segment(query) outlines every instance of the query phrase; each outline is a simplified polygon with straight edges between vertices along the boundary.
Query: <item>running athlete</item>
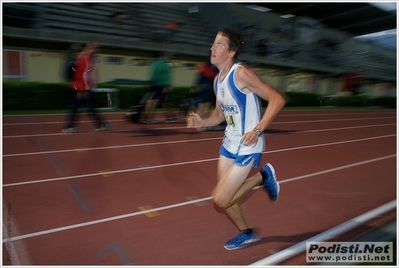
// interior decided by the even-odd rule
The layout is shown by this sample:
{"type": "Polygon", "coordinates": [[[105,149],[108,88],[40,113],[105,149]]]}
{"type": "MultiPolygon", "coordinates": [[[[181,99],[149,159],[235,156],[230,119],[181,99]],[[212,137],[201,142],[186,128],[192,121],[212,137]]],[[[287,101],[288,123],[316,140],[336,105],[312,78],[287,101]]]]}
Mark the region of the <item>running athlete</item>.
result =
{"type": "Polygon", "coordinates": [[[279,194],[279,186],[273,166],[269,163],[263,166],[258,173],[248,178],[251,168],[257,168],[261,158],[262,153],[265,148],[265,138],[263,133],[278,114],[285,104],[285,100],[281,94],[269,85],[261,81],[254,71],[236,61],[243,48],[243,44],[240,37],[229,29],[222,29],[217,34],[211,47],[211,63],[218,68],[219,74],[215,77],[214,86],[216,97],[215,109],[208,118],[204,119],[195,113],[190,113],[187,119],[187,128],[198,128],[218,125],[225,120],[227,124],[225,134],[219,153],[219,158],[217,170],[217,183],[212,193],[215,204],[226,211],[227,215],[239,230],[238,235],[226,241],[224,247],[228,250],[238,249],[261,238],[247,224],[238,201],[253,188],[259,185],[263,185],[272,201],[276,201],[279,194]],[[269,102],[262,117],[261,109],[259,97],[269,102]]]}

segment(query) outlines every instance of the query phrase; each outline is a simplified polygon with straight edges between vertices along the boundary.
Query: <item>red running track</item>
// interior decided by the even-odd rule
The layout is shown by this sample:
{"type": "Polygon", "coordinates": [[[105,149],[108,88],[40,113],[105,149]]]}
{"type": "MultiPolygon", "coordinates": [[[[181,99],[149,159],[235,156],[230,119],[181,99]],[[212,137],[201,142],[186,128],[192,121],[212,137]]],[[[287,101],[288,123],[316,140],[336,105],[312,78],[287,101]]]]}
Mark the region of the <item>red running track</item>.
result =
{"type": "MultiPolygon", "coordinates": [[[[80,123],[82,132],[74,134],[61,134],[64,115],[29,115],[3,116],[3,264],[46,265],[248,265],[396,199],[396,110],[323,110],[310,111],[282,111],[266,133],[267,148],[260,163],[272,162],[281,185],[281,194],[277,204],[270,203],[264,189],[254,189],[244,201],[243,206],[252,226],[261,233],[262,239],[242,250],[228,251],[223,248],[224,241],[238,232],[224,214],[213,205],[211,192],[214,185],[219,146],[223,135],[222,131],[199,132],[185,128],[184,121],[172,124],[137,125],[125,122],[121,113],[106,113],[105,118],[117,124],[105,132],[94,132],[92,123],[88,117],[82,117],[80,123]]],[[[304,264],[304,258],[297,258],[292,264],[304,264]]],[[[395,212],[388,215],[396,219],[395,212]]],[[[364,229],[373,227],[370,222],[364,229]]]]}

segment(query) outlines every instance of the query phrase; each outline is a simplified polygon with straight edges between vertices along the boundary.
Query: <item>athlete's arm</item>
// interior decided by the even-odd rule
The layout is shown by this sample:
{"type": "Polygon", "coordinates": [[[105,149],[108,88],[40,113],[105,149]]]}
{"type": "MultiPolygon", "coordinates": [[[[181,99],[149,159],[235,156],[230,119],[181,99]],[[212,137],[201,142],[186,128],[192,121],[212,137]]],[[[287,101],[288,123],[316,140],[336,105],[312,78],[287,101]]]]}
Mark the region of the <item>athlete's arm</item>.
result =
{"type": "MultiPolygon", "coordinates": [[[[284,106],[286,102],[283,96],[275,89],[268,84],[260,80],[260,78],[256,75],[254,71],[246,67],[241,68],[237,68],[236,73],[236,82],[238,87],[245,92],[251,91],[257,95],[264,100],[268,101],[268,105],[264,114],[261,120],[255,128],[261,130],[262,132],[267,129],[267,128],[278,114],[284,106]]],[[[257,136],[254,131],[246,133],[243,137],[243,143],[249,145],[256,144],[257,140],[257,136]]]]}

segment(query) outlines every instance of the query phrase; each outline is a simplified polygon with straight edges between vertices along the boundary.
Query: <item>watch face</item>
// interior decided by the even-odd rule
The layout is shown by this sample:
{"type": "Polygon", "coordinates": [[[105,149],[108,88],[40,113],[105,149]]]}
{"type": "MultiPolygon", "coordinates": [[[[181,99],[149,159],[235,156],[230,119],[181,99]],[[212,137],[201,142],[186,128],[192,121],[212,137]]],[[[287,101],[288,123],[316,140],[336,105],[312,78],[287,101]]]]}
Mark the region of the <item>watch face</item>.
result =
{"type": "Polygon", "coordinates": [[[262,132],[258,129],[256,129],[255,132],[255,134],[259,136],[262,132]]]}

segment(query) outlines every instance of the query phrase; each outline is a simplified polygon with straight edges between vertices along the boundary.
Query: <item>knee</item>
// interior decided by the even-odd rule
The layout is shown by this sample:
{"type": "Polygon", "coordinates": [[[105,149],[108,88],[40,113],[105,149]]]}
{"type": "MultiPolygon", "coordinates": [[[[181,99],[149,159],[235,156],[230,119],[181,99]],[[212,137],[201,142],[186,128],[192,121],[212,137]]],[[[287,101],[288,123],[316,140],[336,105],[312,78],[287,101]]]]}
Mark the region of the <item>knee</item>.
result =
{"type": "Polygon", "coordinates": [[[213,199],[214,203],[220,208],[225,209],[229,207],[230,205],[228,201],[224,198],[221,197],[217,195],[215,195],[213,199]]]}

